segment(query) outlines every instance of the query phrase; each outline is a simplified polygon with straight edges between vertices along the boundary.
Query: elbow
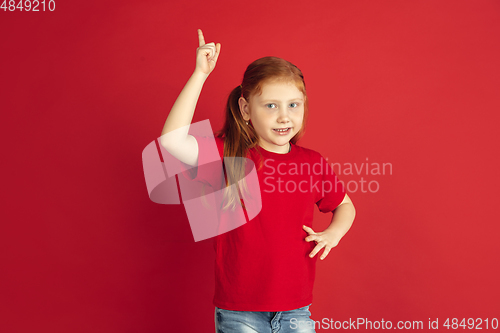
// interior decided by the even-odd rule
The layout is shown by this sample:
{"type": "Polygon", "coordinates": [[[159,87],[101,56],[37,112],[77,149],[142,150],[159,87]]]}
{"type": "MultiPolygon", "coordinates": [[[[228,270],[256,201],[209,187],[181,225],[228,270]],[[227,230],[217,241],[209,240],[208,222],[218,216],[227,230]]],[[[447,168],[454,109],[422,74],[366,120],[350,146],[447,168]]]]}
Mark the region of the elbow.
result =
{"type": "Polygon", "coordinates": [[[159,138],[159,142],[161,146],[167,150],[167,152],[171,153],[177,151],[182,145],[182,139],[181,141],[178,135],[176,136],[171,133],[167,133],[165,134],[161,134],[163,135],[159,138]]]}
{"type": "Polygon", "coordinates": [[[171,140],[167,140],[163,138],[160,138],[159,141],[160,145],[169,153],[171,154],[172,152],[172,144],[171,140]]]}
{"type": "Polygon", "coordinates": [[[159,141],[160,145],[168,151],[170,150],[170,145],[171,147],[170,141],[165,138],[163,137],[164,136],[160,137],[159,141]]]}

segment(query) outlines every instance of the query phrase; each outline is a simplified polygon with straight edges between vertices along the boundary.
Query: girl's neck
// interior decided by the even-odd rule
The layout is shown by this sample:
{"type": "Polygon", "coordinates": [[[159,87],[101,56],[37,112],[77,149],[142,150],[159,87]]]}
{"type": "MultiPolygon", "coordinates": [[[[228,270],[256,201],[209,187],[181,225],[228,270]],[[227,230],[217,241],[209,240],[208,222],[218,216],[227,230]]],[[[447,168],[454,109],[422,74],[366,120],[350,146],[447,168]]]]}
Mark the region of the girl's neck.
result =
{"type": "Polygon", "coordinates": [[[261,145],[259,145],[261,148],[269,152],[277,154],[287,154],[291,152],[291,142],[287,142],[289,143],[288,150],[285,152],[278,152],[265,147],[261,145]]]}

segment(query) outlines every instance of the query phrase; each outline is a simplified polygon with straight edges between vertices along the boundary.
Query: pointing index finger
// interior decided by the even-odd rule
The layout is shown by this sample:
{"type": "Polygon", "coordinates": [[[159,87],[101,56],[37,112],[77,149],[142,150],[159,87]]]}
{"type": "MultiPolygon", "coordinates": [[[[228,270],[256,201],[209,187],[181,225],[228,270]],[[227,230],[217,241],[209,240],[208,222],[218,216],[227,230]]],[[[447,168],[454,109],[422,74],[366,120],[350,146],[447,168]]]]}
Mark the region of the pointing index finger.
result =
{"type": "Polygon", "coordinates": [[[200,47],[204,45],[205,45],[205,40],[201,29],[198,29],[199,45],[200,47]]]}

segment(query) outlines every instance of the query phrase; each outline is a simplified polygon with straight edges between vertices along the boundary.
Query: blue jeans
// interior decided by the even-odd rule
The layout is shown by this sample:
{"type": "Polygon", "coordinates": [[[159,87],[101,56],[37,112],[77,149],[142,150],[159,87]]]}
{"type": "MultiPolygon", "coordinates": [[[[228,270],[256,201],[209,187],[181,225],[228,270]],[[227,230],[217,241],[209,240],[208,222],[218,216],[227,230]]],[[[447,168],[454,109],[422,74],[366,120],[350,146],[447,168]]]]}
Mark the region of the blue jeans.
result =
{"type": "Polygon", "coordinates": [[[215,327],[216,333],[307,333],[315,333],[314,322],[310,317],[309,305],[307,306],[290,311],[274,312],[268,312],[236,311],[221,309],[215,306],[215,327]]]}

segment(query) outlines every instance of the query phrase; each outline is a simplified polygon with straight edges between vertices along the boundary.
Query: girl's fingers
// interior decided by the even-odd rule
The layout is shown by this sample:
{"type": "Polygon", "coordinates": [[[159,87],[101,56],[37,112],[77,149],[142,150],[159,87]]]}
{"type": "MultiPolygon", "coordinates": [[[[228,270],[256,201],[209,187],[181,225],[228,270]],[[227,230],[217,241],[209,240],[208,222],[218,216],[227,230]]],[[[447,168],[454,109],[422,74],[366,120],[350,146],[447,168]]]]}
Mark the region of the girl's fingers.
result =
{"type": "Polygon", "coordinates": [[[323,245],[319,245],[320,244],[316,245],[316,246],[310,254],[309,256],[312,258],[325,246],[323,245]]]}
{"type": "Polygon", "coordinates": [[[303,229],[307,231],[306,232],[310,233],[311,234],[316,234],[313,229],[307,226],[303,225],[303,229]]]}
{"type": "Polygon", "coordinates": [[[216,47],[214,43],[212,42],[210,43],[209,43],[199,47],[199,49],[203,50],[204,53],[203,54],[207,56],[209,56],[210,59],[213,58],[216,52],[216,47]]]}
{"type": "Polygon", "coordinates": [[[198,29],[199,45],[200,47],[206,44],[205,43],[205,42],[203,34],[201,29],[198,29]]]}
{"type": "Polygon", "coordinates": [[[313,258],[323,247],[324,249],[323,253],[320,259],[323,260],[329,253],[331,248],[327,246],[327,244],[326,240],[322,239],[322,233],[318,234],[313,231],[313,229],[304,225],[303,228],[310,234],[304,239],[308,242],[315,240],[316,244],[317,244],[313,250],[310,254],[309,257],[313,258]]]}
{"type": "Polygon", "coordinates": [[[329,254],[330,250],[330,248],[326,247],[325,247],[324,251],[320,258],[321,260],[325,259],[328,254],[329,254]]]}
{"type": "Polygon", "coordinates": [[[206,56],[208,61],[212,61],[216,62],[218,58],[220,51],[221,45],[219,42],[217,45],[213,42],[206,44],[205,45],[205,40],[201,29],[198,29],[199,45],[200,49],[201,47],[208,48],[208,50],[204,51],[204,55],[206,56]]]}
{"type": "Polygon", "coordinates": [[[321,238],[315,235],[311,234],[304,239],[308,242],[314,241],[317,245],[321,240],[321,238]]]}
{"type": "Polygon", "coordinates": [[[220,48],[220,44],[216,44],[219,46],[215,46],[211,47],[211,57],[210,55],[209,61],[212,61],[217,62],[218,57],[220,48]]]}
{"type": "Polygon", "coordinates": [[[213,49],[209,46],[208,45],[210,44],[207,44],[202,47],[199,48],[202,53],[207,59],[209,62],[213,57],[214,52],[213,49]]]}
{"type": "Polygon", "coordinates": [[[209,55],[208,60],[210,61],[214,58],[216,50],[215,45],[212,41],[211,43],[206,44],[205,47],[206,45],[209,49],[209,55]]]}
{"type": "Polygon", "coordinates": [[[219,54],[220,54],[221,45],[219,42],[216,46],[216,50],[215,52],[214,59],[212,59],[216,62],[217,62],[219,54]]]}

